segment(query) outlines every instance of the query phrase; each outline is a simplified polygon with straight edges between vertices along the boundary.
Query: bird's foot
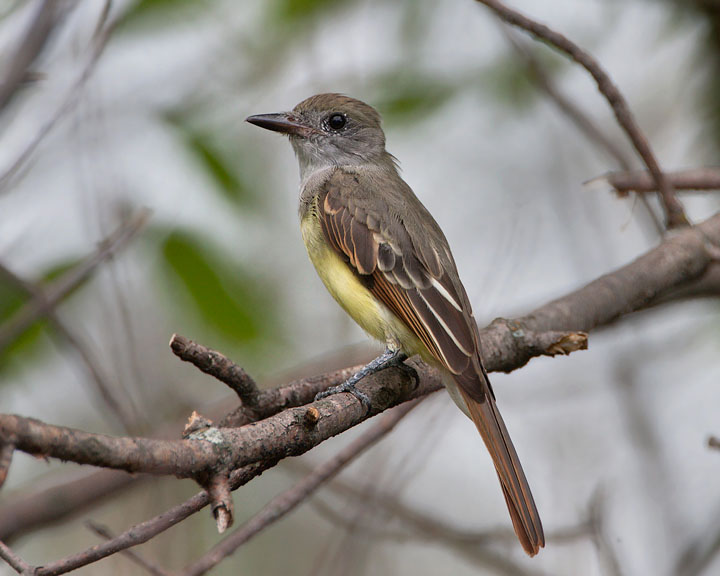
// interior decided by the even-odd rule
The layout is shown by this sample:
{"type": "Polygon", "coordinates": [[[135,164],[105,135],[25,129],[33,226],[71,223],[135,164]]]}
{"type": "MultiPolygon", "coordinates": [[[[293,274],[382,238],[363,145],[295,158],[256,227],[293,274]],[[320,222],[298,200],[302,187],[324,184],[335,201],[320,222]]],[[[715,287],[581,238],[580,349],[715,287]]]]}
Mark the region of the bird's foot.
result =
{"type": "Polygon", "coordinates": [[[403,362],[408,358],[406,354],[399,350],[386,349],[383,353],[354,374],[343,383],[339,385],[331,387],[315,396],[316,401],[338,393],[347,392],[355,396],[366,409],[369,413],[372,407],[370,399],[367,395],[356,388],[356,384],[365,377],[393,366],[397,367],[415,381],[415,388],[419,382],[419,377],[416,370],[403,362]]]}
{"type": "Polygon", "coordinates": [[[368,412],[371,410],[372,404],[369,397],[364,393],[358,390],[355,385],[358,380],[352,381],[357,374],[340,384],[336,386],[331,387],[322,392],[318,393],[315,397],[315,401],[317,401],[335,394],[346,392],[351,394],[357,398],[366,409],[368,412]]]}

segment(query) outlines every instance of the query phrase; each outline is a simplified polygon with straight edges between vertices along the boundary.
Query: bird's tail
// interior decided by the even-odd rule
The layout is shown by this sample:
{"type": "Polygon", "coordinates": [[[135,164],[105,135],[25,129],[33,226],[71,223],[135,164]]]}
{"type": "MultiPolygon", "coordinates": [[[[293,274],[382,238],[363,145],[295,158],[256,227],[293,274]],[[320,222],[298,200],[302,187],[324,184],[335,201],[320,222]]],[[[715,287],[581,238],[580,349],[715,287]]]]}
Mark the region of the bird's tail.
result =
{"type": "Polygon", "coordinates": [[[504,422],[497,408],[491,393],[486,394],[483,402],[473,399],[461,386],[457,386],[467,407],[467,412],[477,427],[491,456],[499,478],[515,531],[527,555],[534,556],[545,543],[544,532],[536,506],[524,473],[504,422]]]}

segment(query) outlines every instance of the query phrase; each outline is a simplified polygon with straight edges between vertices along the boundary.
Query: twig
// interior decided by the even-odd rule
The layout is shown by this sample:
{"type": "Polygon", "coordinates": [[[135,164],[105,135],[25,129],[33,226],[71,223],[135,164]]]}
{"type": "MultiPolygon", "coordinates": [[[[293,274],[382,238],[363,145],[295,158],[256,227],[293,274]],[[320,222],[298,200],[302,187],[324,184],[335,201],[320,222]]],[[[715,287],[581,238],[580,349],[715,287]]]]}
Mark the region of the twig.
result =
{"type": "Polygon", "coordinates": [[[0,194],[8,190],[15,177],[23,168],[41,143],[63,117],[80,101],[79,94],[91,76],[114,30],[117,21],[112,21],[104,27],[108,14],[109,1],[107,1],[101,13],[92,42],[91,53],[89,59],[81,73],[72,86],[61,104],[14,161],[0,177],[0,194]]]}
{"type": "MultiPolygon", "coordinates": [[[[588,331],[612,321],[622,315],[652,305],[660,296],[664,297],[693,282],[708,268],[709,257],[705,250],[706,236],[720,243],[720,214],[699,225],[700,230],[694,229],[681,231],[632,263],[617,271],[606,275],[563,298],[543,306],[530,315],[517,319],[514,324],[540,331],[551,329],[561,330],[569,328],[588,331]]],[[[489,370],[510,370],[511,362],[506,361],[505,355],[521,365],[528,360],[526,352],[527,336],[534,332],[514,328],[507,320],[499,320],[480,332],[489,370]]],[[[349,368],[327,374],[297,381],[283,387],[263,392],[261,405],[278,411],[288,406],[311,401],[317,392],[346,378],[354,369],[349,368]]],[[[108,474],[94,493],[94,475],[85,479],[86,485],[79,485],[77,489],[90,495],[87,500],[77,493],[72,501],[77,506],[87,505],[95,498],[102,498],[117,481],[120,487],[128,485],[127,477],[105,471],[97,474],[108,474]]],[[[38,523],[33,518],[45,518],[45,510],[34,509],[29,503],[19,502],[17,512],[21,517],[21,523],[30,518],[21,530],[28,530],[38,523]]],[[[441,386],[440,382],[418,364],[424,388],[417,393],[426,393],[441,386]]],[[[356,409],[353,400],[338,394],[333,411],[352,411],[356,409]]],[[[305,415],[312,406],[292,413],[295,422],[306,422],[305,415]]],[[[13,534],[13,516],[2,515],[6,530],[13,534]]],[[[60,506],[58,516],[68,514],[68,508],[60,506]]],[[[52,455],[60,456],[56,446],[52,446],[52,455]]],[[[388,375],[397,384],[398,374],[388,375]]],[[[55,500],[54,493],[48,492],[49,501],[55,500]]],[[[282,430],[285,423],[270,431],[282,430]]],[[[368,392],[375,386],[369,381],[368,392]]]]}
{"type": "Polygon", "coordinates": [[[32,566],[27,563],[10,549],[6,544],[0,541],[0,557],[18,573],[24,576],[35,576],[35,572],[32,566]]]}
{"type": "MultiPolygon", "coordinates": [[[[112,539],[79,553],[46,565],[37,567],[35,576],[57,576],[77,569],[100,560],[118,552],[143,543],[180,522],[208,505],[210,501],[206,491],[202,491],[184,502],[168,510],[162,514],[134,526],[112,539]]],[[[275,465],[277,461],[267,461],[259,463],[234,471],[231,476],[231,485],[234,490],[244,485],[254,478],[260,475],[267,469],[275,465]]]]}
{"type": "MultiPolygon", "coordinates": [[[[517,40],[504,25],[503,30],[512,46],[525,62],[531,77],[557,107],[579,130],[589,140],[595,143],[612,156],[622,169],[628,172],[631,168],[631,161],[623,151],[614,143],[581,107],[565,96],[551,80],[549,75],[538,59],[517,40]]],[[[662,225],[645,196],[640,196],[640,200],[660,236],[664,231],[662,225]]]]}
{"type": "Polygon", "coordinates": [[[412,410],[419,402],[415,401],[398,407],[384,415],[377,424],[312,472],[290,489],[273,498],[263,509],[244,525],[236,530],[198,560],[182,571],[182,576],[199,576],[206,573],[248,540],[288,513],[304,501],[324,483],[337,474],[350,462],[392,430],[398,422],[412,410]]]}
{"type": "MultiPolygon", "coordinates": [[[[100,398],[116,417],[126,432],[132,432],[136,427],[137,417],[116,397],[115,386],[104,377],[102,369],[90,352],[79,339],[66,325],[61,319],[54,308],[45,309],[45,315],[60,338],[74,349],[89,373],[96,392],[100,398]]],[[[37,302],[43,302],[47,300],[43,288],[21,278],[0,262],[0,276],[4,277],[20,290],[37,302]]]]}
{"type": "Polygon", "coordinates": [[[170,347],[174,354],[184,361],[192,363],[201,371],[214,377],[227,385],[234,391],[245,406],[251,410],[257,409],[259,393],[257,385],[244,369],[229,360],[223,355],[182,336],[174,334],[170,341],[170,347]]]}
{"type": "Polygon", "coordinates": [[[99,470],[78,479],[71,480],[62,484],[28,494],[19,494],[7,499],[0,510],[0,540],[9,541],[31,531],[63,519],[69,515],[79,513],[96,504],[109,495],[117,496],[132,485],[147,478],[144,474],[135,476],[114,470],[99,470]]]}
{"type": "Polygon", "coordinates": [[[0,113],[5,111],[20,87],[27,81],[31,66],[42,52],[57,25],[63,18],[65,10],[61,7],[62,3],[57,0],[43,0],[37,10],[15,52],[9,60],[9,67],[0,85],[0,113]]]}
{"type": "Polygon", "coordinates": [[[56,306],[75,289],[80,286],[103,261],[111,257],[128,243],[144,226],[149,216],[149,211],[142,211],[118,227],[116,231],[100,243],[99,247],[94,252],[43,289],[41,299],[35,298],[29,302],[0,327],[0,351],[4,349],[36,321],[45,315],[56,306]]]}
{"type": "MultiPolygon", "coordinates": [[[[171,573],[152,563],[131,549],[120,550],[120,552],[146,571],[155,576],[170,576],[171,573]]],[[[87,520],[84,524],[93,532],[106,540],[113,540],[115,537],[107,527],[91,520],[87,520]]]]}
{"type": "MultiPolygon", "coordinates": [[[[18,450],[77,462],[132,471],[197,478],[199,474],[244,466],[266,458],[282,458],[303,453],[327,439],[365,420],[369,415],[352,395],[339,394],[304,407],[291,408],[257,423],[237,429],[213,428],[204,441],[166,441],[143,438],[116,438],[43,424],[35,420],[0,414],[0,440],[15,443],[18,450]],[[318,426],[307,427],[306,416],[309,409],[318,410],[318,426]]],[[[707,239],[720,242],[720,214],[695,227],[681,231],[629,265],[596,280],[578,291],[543,306],[528,316],[514,320],[498,319],[480,333],[487,369],[509,371],[523,365],[538,352],[534,338],[548,330],[587,331],[649,305],[657,298],[702,276],[712,261],[706,250],[707,239]]],[[[402,402],[427,394],[442,387],[441,379],[435,370],[417,363],[421,384],[408,394],[409,378],[397,378],[401,371],[390,369],[368,378],[359,387],[369,395],[376,413],[402,402]]],[[[350,368],[296,383],[293,388],[299,395],[341,382],[355,369],[350,368]]],[[[277,393],[284,400],[293,396],[287,388],[277,393]]]]}
{"type": "Polygon", "coordinates": [[[595,58],[563,35],[536,21],[531,19],[516,11],[511,9],[498,0],[476,0],[492,10],[505,22],[522,29],[539,39],[546,42],[568,56],[587,70],[596,82],[599,90],[609,103],[619,124],[627,134],[633,145],[647,167],[657,185],[665,212],[667,226],[671,228],[689,225],[682,206],[676,197],[671,183],[664,175],[648,142],[636,121],[624,97],[610,77],[595,58]]]}
{"type": "MultiPolygon", "coordinates": [[[[675,190],[702,191],[720,190],[720,167],[704,167],[680,171],[665,173],[666,178],[670,180],[675,190]]],[[[656,183],[647,171],[626,171],[622,172],[610,172],[590,181],[605,180],[619,193],[624,194],[630,192],[656,192],[658,188],[656,183]]]]}

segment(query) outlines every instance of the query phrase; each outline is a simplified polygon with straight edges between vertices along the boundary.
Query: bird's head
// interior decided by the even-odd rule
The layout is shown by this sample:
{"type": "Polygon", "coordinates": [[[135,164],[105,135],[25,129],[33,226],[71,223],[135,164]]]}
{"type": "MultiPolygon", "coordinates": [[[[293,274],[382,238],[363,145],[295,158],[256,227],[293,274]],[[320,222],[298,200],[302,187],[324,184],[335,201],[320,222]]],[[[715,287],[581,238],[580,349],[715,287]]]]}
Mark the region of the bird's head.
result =
{"type": "Polygon", "coordinates": [[[375,109],[361,101],[340,94],[328,93],[313,96],[302,101],[290,112],[257,115],[248,117],[246,121],[263,128],[287,134],[300,162],[301,172],[334,165],[357,165],[375,162],[382,162],[390,157],[385,150],[385,137],[382,129],[380,116],[375,109]]]}

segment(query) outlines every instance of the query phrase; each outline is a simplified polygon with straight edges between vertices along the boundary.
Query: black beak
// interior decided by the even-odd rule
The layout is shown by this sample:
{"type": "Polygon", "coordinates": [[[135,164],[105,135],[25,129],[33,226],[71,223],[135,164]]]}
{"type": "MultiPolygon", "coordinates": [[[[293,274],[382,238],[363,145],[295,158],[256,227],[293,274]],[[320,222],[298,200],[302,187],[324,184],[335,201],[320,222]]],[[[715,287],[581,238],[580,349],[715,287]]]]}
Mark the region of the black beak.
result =
{"type": "Polygon", "coordinates": [[[290,135],[307,136],[312,133],[314,129],[302,123],[297,117],[290,113],[273,113],[271,114],[264,114],[251,116],[245,119],[247,122],[266,129],[290,135]]]}

